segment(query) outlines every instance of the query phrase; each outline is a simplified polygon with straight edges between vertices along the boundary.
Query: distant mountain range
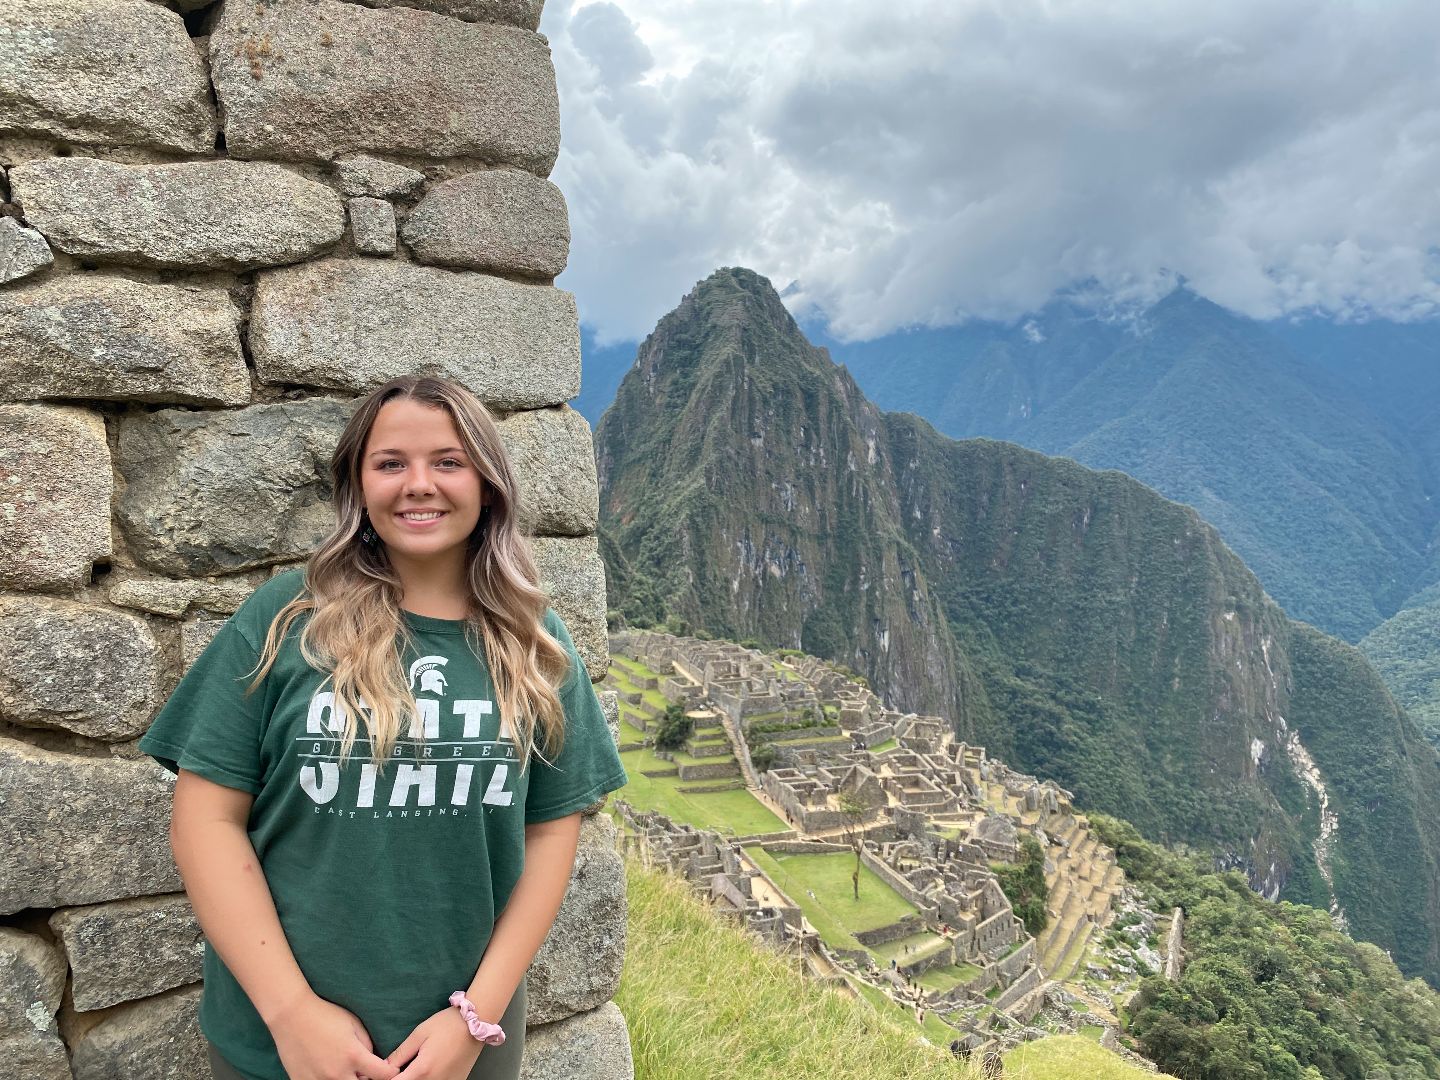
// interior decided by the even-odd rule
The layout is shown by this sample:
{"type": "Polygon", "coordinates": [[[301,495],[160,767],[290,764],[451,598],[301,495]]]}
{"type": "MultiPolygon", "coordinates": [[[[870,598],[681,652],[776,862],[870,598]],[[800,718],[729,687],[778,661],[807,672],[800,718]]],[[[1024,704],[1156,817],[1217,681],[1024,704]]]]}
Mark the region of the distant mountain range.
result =
{"type": "MultiPolygon", "coordinates": [[[[1440,516],[1440,322],[1409,324],[1259,323],[1236,316],[1180,288],[1150,310],[1123,319],[1071,303],[1057,303],[1013,325],[978,322],[952,328],[896,333],[869,342],[844,344],[809,326],[808,335],[850,371],[859,387],[882,409],[916,413],[953,439],[980,436],[1009,441],[1101,469],[1118,469],[1199,512],[1241,557],[1288,614],[1362,647],[1402,703],[1435,741],[1440,737],[1440,587],[1440,516]]],[[[585,384],[576,406],[596,424],[636,354],[630,344],[600,348],[586,340],[585,384]]]]}
{"type": "MultiPolygon", "coordinates": [[[[1218,533],[1192,510],[1127,476],[987,438],[949,440],[916,415],[877,409],[850,374],[804,338],[768,281],[746,270],[726,269],[697,286],[643,343],[595,433],[610,604],[631,620],[812,651],[859,671],[892,706],[948,716],[960,734],[1024,770],[1056,779],[1088,806],[1132,821],[1152,837],[1204,846],[1266,893],[1342,910],[1355,935],[1386,947],[1405,971],[1440,979],[1440,762],[1358,650],[1284,614],[1218,533]]],[[[1243,400],[1213,416],[1214,384],[1282,389],[1297,415],[1284,438],[1234,444],[1236,484],[1267,447],[1327,447],[1338,424],[1356,460],[1400,467],[1398,453],[1287,376],[1248,373],[1259,347],[1244,328],[1218,329],[1211,306],[1182,294],[1161,305],[1140,337],[1124,326],[1087,326],[1076,312],[1017,332],[1054,351],[1054,363],[1025,365],[1015,341],[994,345],[993,379],[971,378],[994,401],[1039,421],[1057,400],[1087,401],[1096,453],[1152,434],[1127,418],[1154,410],[1182,440],[1215,425],[1233,440],[1252,440],[1265,407],[1243,400]],[[1143,355],[1170,356],[1199,340],[1211,344],[1146,375],[1143,355]],[[1105,395],[1131,406],[1114,425],[1097,411],[1105,395]]],[[[1301,482],[1323,501],[1337,471],[1364,485],[1363,467],[1335,460],[1328,471],[1284,459],[1261,482],[1278,498],[1301,482]]],[[[932,397],[964,412],[969,398],[932,382],[932,397]]],[[[1185,447],[1154,455],[1185,479],[1185,447]]],[[[925,382],[896,371],[894,380],[919,395],[925,382]]]]}

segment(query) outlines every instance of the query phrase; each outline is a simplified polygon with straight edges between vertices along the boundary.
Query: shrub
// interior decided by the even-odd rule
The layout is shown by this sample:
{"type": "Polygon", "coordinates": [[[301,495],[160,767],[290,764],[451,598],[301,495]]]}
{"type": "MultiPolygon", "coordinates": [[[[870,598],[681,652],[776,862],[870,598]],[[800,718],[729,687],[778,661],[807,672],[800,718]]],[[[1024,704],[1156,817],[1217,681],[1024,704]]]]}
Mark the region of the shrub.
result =
{"type": "Polygon", "coordinates": [[[1045,906],[1048,896],[1044,875],[1044,853],[1038,841],[1027,833],[1020,836],[1020,861],[1014,864],[996,863],[990,866],[1011,904],[1016,917],[1020,919],[1030,934],[1037,935],[1043,931],[1048,921],[1045,906]]]}
{"type": "Polygon", "coordinates": [[[682,706],[673,704],[668,707],[659,723],[654,740],[654,746],[661,750],[673,751],[683,746],[693,731],[693,720],[686,715],[682,706]]]}

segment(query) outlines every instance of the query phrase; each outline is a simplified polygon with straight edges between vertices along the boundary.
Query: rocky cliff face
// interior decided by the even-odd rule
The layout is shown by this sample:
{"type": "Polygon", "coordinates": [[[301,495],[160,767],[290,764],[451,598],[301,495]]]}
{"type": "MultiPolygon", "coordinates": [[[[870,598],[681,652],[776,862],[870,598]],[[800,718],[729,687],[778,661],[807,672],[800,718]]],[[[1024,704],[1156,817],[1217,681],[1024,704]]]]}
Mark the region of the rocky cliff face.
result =
{"type": "Polygon", "coordinates": [[[1440,767],[1355,650],[1286,618],[1245,566],[1196,513],[1126,476],[989,440],[949,441],[912,414],[882,413],[864,398],[847,372],[805,341],[768,282],[747,270],[726,269],[700,284],[646,341],[595,435],[612,604],[636,619],[669,617],[717,635],[805,649],[856,669],[895,707],[937,713],[1017,767],[1061,782],[1085,805],[1130,819],[1154,837],[1205,845],[1267,895],[1303,900],[1346,913],[1355,934],[1381,944],[1412,974],[1440,971],[1435,933],[1440,767]],[[1404,768],[1377,786],[1375,761],[1403,762],[1404,768]]]}

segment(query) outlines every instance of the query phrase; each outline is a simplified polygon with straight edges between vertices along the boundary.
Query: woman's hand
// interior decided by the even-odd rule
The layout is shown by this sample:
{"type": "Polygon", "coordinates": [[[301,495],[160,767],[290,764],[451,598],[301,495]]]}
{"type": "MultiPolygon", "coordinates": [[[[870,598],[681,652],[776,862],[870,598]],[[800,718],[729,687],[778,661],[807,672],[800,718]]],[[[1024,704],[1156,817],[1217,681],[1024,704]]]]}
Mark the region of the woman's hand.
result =
{"type": "Polygon", "coordinates": [[[400,1070],[374,1054],[372,1041],[360,1020],[352,1012],[312,994],[276,1018],[269,1026],[286,1073],[290,1080],[355,1080],[356,1076],[372,1080],[394,1080],[400,1070]]]}
{"type": "Polygon", "coordinates": [[[484,1046],[472,1036],[458,1008],[450,1007],[432,1015],[420,1024],[385,1061],[393,1066],[404,1066],[396,1080],[466,1080],[484,1046]]]}

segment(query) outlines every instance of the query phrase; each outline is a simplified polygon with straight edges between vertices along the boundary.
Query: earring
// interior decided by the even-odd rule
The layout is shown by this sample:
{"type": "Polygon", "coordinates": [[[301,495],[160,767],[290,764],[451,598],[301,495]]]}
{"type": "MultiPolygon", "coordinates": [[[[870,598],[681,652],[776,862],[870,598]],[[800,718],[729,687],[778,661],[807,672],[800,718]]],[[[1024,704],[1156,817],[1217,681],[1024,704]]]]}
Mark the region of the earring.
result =
{"type": "Polygon", "coordinates": [[[364,523],[364,527],[359,535],[360,542],[368,547],[374,547],[379,541],[379,537],[369,520],[367,513],[362,512],[362,520],[364,523]]]}

